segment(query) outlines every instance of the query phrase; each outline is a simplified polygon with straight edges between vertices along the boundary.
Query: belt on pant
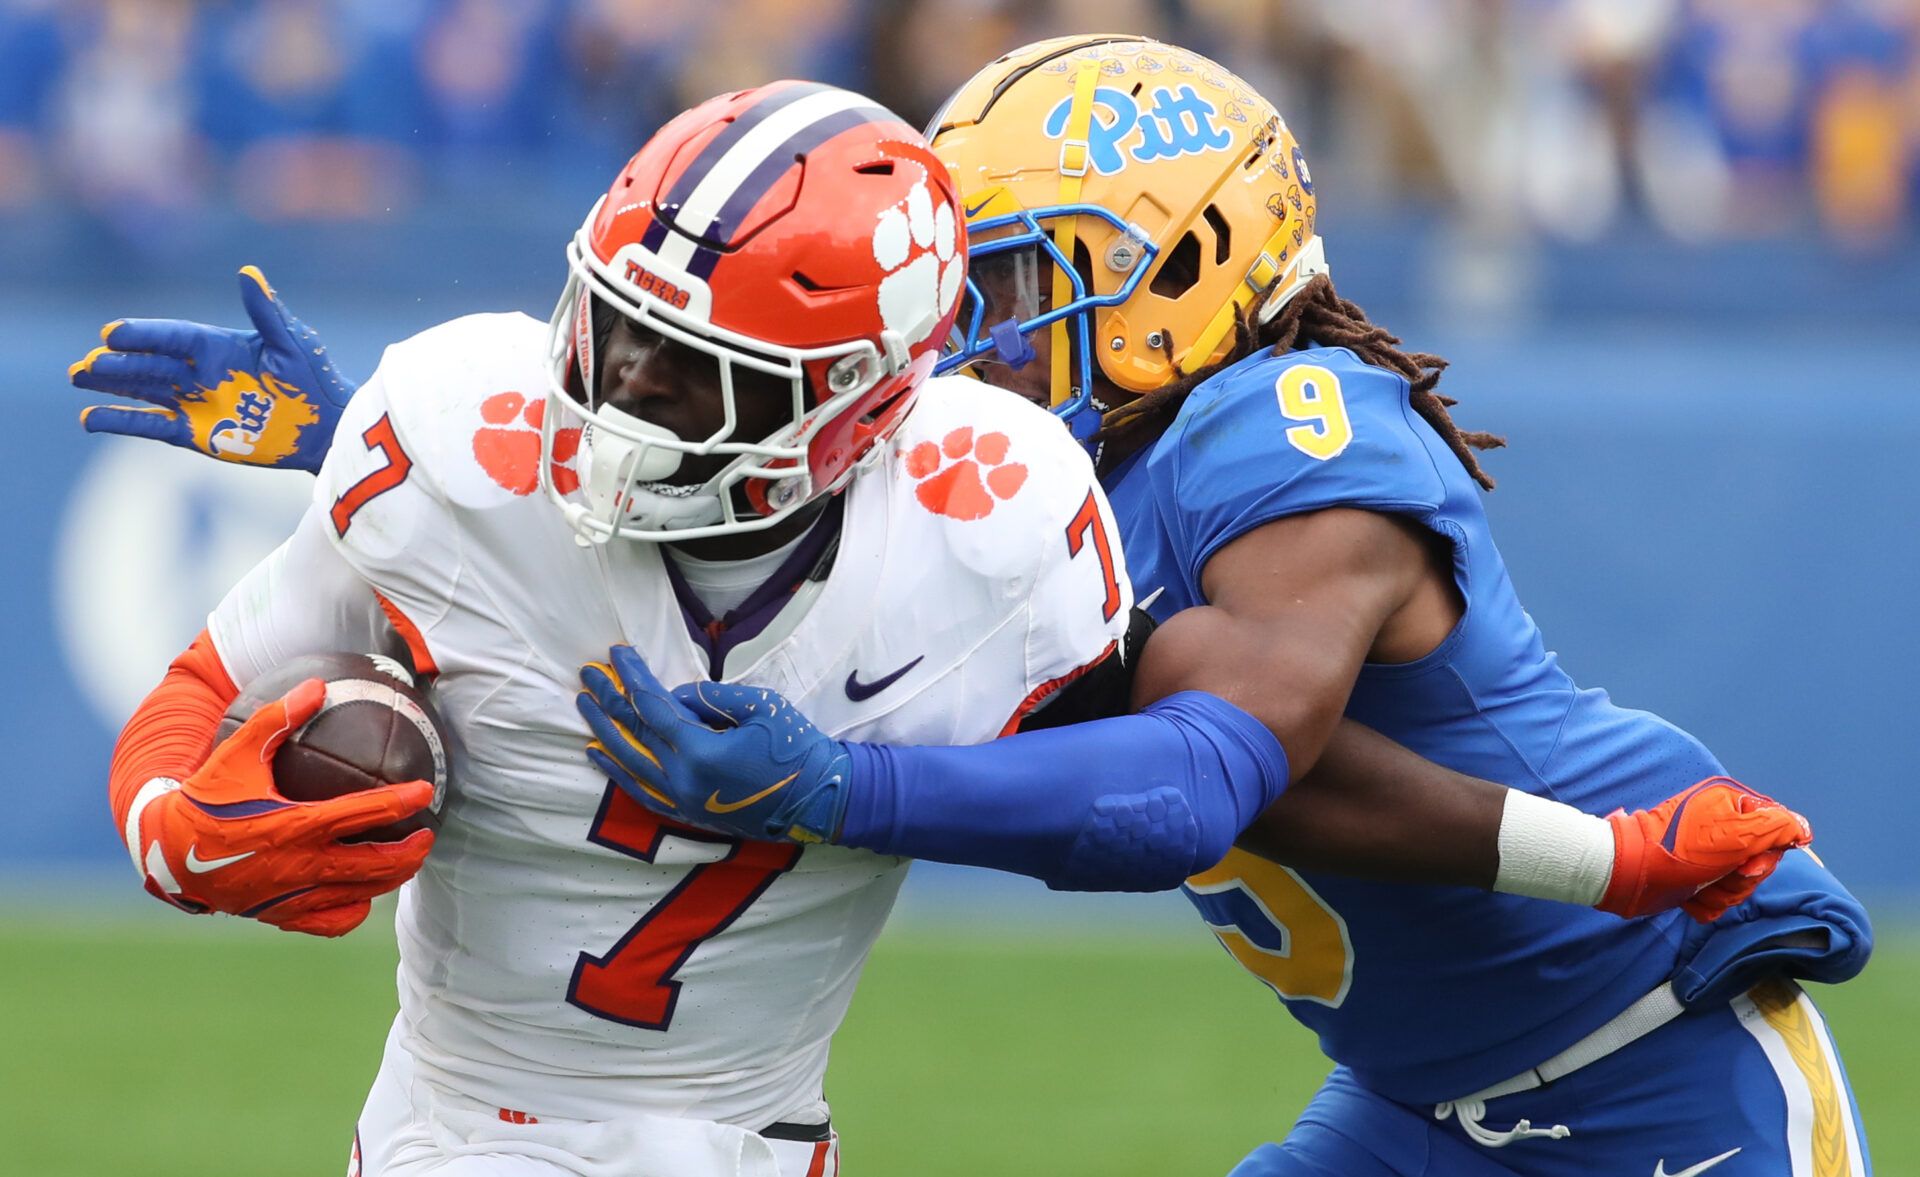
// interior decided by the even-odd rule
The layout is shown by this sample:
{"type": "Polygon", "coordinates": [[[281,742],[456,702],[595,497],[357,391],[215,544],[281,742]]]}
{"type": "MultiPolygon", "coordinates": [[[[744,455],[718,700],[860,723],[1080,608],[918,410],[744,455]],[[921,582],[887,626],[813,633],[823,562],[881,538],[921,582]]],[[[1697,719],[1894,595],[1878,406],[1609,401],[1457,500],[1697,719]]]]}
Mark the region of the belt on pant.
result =
{"type": "Polygon", "coordinates": [[[1487,1102],[1500,1097],[1540,1088],[1603,1058],[1637,1040],[1677,1017],[1685,1009],[1670,984],[1662,984],[1623,1010],[1620,1014],[1555,1056],[1516,1075],[1466,1096],[1436,1104],[1434,1114],[1437,1121],[1456,1116],[1462,1129],[1475,1142],[1489,1148],[1499,1148],[1518,1140],[1537,1137],[1560,1139],[1572,1134],[1564,1123],[1536,1130],[1528,1120],[1520,1119],[1513,1128],[1499,1133],[1482,1126],[1487,1102]]]}

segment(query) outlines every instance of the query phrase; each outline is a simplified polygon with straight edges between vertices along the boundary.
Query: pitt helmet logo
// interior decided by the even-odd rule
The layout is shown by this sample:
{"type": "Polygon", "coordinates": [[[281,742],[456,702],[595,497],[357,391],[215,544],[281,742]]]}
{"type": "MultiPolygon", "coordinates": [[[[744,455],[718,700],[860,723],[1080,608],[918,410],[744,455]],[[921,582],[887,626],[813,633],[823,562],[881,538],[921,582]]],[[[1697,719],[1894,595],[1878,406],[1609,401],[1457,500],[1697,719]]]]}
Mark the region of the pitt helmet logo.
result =
{"type": "MultiPolygon", "coordinates": [[[[1144,103],[1125,91],[1105,86],[1096,87],[1092,101],[1095,109],[1088,131],[1088,158],[1090,166],[1101,175],[1112,175],[1124,169],[1130,160],[1144,163],[1228,149],[1233,140],[1232,132],[1216,123],[1218,108],[1187,83],[1157,88],[1142,96],[1144,103]]],[[[1064,138],[1073,100],[1069,95],[1052,108],[1043,127],[1049,138],[1064,138]]]]}
{"type": "Polygon", "coordinates": [[[625,279],[677,309],[685,310],[689,301],[689,295],[681,287],[641,266],[630,259],[626,264],[625,279]]]}

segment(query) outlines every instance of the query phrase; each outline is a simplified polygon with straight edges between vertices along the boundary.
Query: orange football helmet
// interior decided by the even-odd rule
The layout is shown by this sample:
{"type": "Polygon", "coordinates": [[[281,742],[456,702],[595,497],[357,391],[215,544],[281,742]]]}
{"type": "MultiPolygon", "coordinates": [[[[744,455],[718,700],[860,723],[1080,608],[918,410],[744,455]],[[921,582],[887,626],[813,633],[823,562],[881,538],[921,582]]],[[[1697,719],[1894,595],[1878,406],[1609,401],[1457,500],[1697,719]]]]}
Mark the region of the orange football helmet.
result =
{"type": "Polygon", "coordinates": [[[1264,322],[1327,266],[1315,226],[1314,186],[1298,144],[1272,105],[1227,70],[1194,53],[1137,35],[1082,35],[1036,42],[994,61],[962,86],[929,125],[935,153],[954,175],[966,214],[973,274],[943,370],[1001,362],[1017,367],[1035,359],[1033,333],[1048,328],[1052,406],[1084,438],[1099,425],[1091,412],[1093,364],[1118,388],[1140,394],[1224,360],[1234,343],[1236,320],[1249,311],[1264,322]]]}
{"type": "Polygon", "coordinates": [[[543,421],[542,485],[584,541],[689,539],[764,528],[847,483],[862,457],[898,426],[949,334],[964,271],[964,235],[951,179],[917,132],[868,98],[829,86],[788,80],[712,99],[668,122],[640,149],[591,211],[567,250],[572,275],[550,322],[550,391],[543,421]],[[598,400],[598,354],[614,314],[712,358],[719,372],[726,421],[712,436],[687,439],[598,400]],[[736,386],[743,371],[784,379],[791,398],[786,423],[769,436],[737,436],[736,386]],[[714,454],[732,459],[698,486],[674,483],[684,456],[714,454]],[[562,487],[552,475],[578,437],[578,479],[562,487]]]}

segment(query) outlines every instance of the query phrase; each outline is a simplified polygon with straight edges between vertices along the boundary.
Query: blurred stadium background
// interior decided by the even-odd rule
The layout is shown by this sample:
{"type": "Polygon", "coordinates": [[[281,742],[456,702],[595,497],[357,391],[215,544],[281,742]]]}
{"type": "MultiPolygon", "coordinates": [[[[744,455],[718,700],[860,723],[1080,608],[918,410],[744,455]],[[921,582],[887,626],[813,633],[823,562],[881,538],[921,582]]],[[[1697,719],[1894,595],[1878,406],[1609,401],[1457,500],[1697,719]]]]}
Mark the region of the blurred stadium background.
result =
{"type": "MultiPolygon", "coordinates": [[[[0,0],[0,365],[10,425],[0,436],[13,504],[0,597],[8,819],[0,824],[0,1169],[43,1174],[335,1172],[391,1007],[391,938],[376,925],[337,945],[172,916],[137,894],[105,812],[102,784],[114,732],[226,585],[283,534],[305,499],[303,475],[239,473],[142,444],[84,438],[63,375],[113,316],[176,315],[239,323],[232,271],[258,262],[356,377],[369,373],[383,344],[462,312],[519,308],[544,318],[563,281],[562,243],[619,164],[665,115],[715,92],[792,74],[851,84],[921,121],[956,83],[1002,50],[1057,31],[1151,31],[1216,56],[1275,99],[1309,152],[1339,289],[1421,348],[1450,356],[1463,425],[1506,433],[1490,508],[1522,595],[1577,678],[1692,728],[1740,775],[1811,814],[1823,853],[1875,910],[1883,950],[1861,982],[1820,996],[1847,1051],[1883,1174],[1920,1173],[1920,947],[1912,766],[1920,760],[1915,623],[1920,415],[1920,0],[130,0],[0,0]]],[[[1324,1067],[1259,986],[1233,969],[1179,900],[1058,898],[1019,881],[921,867],[856,1004],[829,1083],[855,1172],[1219,1173],[1256,1141],[1281,1135],[1324,1067]]]]}

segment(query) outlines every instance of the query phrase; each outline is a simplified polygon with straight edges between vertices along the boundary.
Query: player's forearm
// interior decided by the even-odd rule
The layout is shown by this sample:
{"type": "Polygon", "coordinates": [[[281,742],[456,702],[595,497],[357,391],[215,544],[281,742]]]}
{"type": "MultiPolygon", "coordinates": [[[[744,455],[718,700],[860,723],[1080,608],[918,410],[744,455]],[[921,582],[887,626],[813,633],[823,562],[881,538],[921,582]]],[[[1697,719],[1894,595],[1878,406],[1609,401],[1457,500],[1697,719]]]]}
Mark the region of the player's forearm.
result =
{"type": "Polygon", "coordinates": [[[1139,714],[1024,733],[983,745],[955,748],[848,744],[852,757],[848,806],[838,842],[881,852],[1028,874],[1062,890],[1164,890],[1219,861],[1242,828],[1281,794],[1288,779],[1285,753],[1263,724],[1214,696],[1185,692],[1162,700],[1139,714]]]}
{"type": "Polygon", "coordinates": [[[1292,867],[1384,881],[1492,887],[1499,865],[1498,833],[1508,788],[1447,770],[1350,719],[1339,724],[1314,767],[1250,825],[1238,840],[1244,848],[1292,867]]]}
{"type": "Polygon", "coordinates": [[[1245,848],[1289,866],[1384,881],[1467,886],[1588,905],[1598,902],[1612,874],[1615,842],[1607,822],[1566,805],[1446,769],[1353,721],[1342,722],[1314,769],[1254,821],[1238,841],[1245,848]]]}

